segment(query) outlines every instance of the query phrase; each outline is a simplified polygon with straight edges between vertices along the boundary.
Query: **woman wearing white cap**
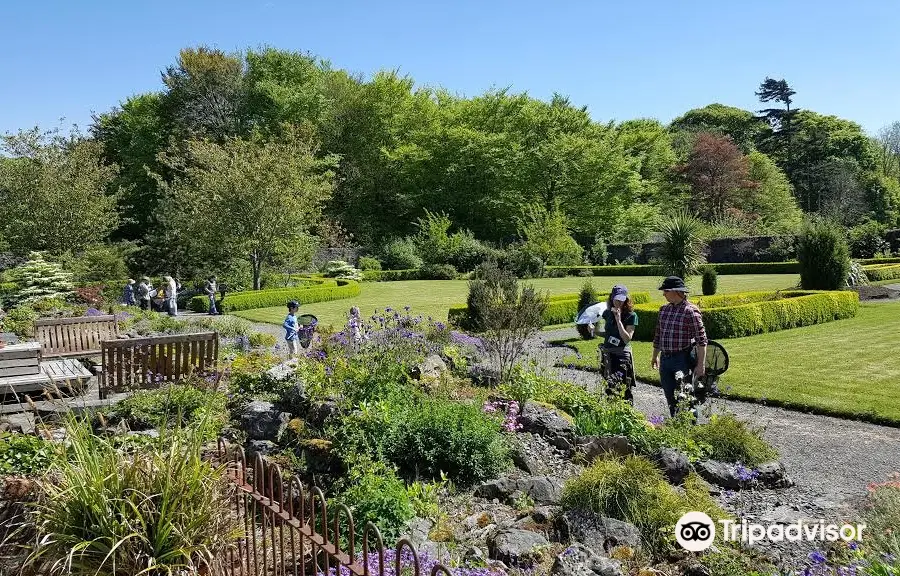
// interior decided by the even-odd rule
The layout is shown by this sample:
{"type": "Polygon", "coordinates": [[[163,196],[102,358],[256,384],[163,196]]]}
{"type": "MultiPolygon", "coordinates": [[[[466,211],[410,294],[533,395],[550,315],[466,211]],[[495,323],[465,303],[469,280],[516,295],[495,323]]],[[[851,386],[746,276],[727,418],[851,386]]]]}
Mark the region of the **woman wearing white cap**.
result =
{"type": "Polygon", "coordinates": [[[633,303],[625,286],[615,285],[612,290],[608,299],[606,309],[601,316],[605,323],[604,330],[604,340],[600,347],[601,367],[603,375],[607,382],[607,394],[619,394],[624,387],[624,397],[628,402],[633,402],[632,389],[635,380],[631,344],[635,328],[638,324],[638,318],[633,309],[633,303]]]}

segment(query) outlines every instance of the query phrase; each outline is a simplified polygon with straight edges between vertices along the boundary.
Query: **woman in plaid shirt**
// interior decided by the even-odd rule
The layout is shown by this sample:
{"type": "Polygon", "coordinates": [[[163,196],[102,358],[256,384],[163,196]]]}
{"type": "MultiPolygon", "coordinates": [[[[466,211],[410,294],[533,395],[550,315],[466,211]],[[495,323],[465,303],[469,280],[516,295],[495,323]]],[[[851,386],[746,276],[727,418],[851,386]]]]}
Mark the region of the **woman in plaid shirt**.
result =
{"type": "Polygon", "coordinates": [[[654,340],[652,367],[659,370],[661,382],[671,415],[675,415],[677,406],[675,395],[675,389],[678,384],[675,375],[679,371],[686,375],[693,371],[694,378],[703,378],[705,371],[706,346],[708,342],[700,311],[696,306],[687,300],[688,289],[681,278],[673,276],[665,279],[661,287],[668,304],[661,307],[654,340]],[[695,343],[697,348],[697,361],[694,367],[691,361],[691,349],[695,343]]]}

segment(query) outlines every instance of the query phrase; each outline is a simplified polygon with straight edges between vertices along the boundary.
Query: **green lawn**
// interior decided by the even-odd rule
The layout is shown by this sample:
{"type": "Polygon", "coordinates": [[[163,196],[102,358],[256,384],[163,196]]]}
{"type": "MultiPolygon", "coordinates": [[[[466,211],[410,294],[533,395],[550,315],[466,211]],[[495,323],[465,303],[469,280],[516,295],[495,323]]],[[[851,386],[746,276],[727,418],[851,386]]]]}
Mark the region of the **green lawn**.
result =
{"type": "MultiPolygon", "coordinates": [[[[771,403],[797,408],[808,407],[820,412],[900,424],[900,302],[863,304],[856,318],[748,337],[721,341],[730,356],[730,368],[721,381],[721,389],[730,388],[729,394],[735,397],[757,400],[765,399],[771,403]]],[[[650,368],[651,344],[637,341],[634,346],[635,368],[638,378],[645,381],[658,382],[658,376],[650,368]]],[[[563,362],[597,367],[597,341],[584,341],[577,338],[565,341],[580,350],[581,358],[571,355],[563,362]]]]}
{"type": "MultiPolygon", "coordinates": [[[[357,305],[364,317],[372,314],[376,309],[382,310],[387,306],[398,308],[410,305],[412,313],[430,316],[436,320],[446,320],[448,310],[451,305],[465,302],[468,290],[466,281],[413,281],[370,283],[362,283],[360,297],[301,306],[301,313],[315,314],[323,324],[343,325],[350,307],[357,305]]],[[[796,275],[728,275],[719,277],[719,292],[736,292],[752,290],[783,289],[794,287],[800,278],[796,275]]],[[[593,277],[592,281],[597,289],[608,289],[617,284],[623,284],[633,291],[650,291],[652,296],[661,300],[661,294],[656,292],[660,279],[655,277],[593,277]]],[[[585,278],[549,278],[523,281],[532,284],[538,289],[553,294],[578,292],[585,278]]],[[[234,314],[254,321],[281,324],[286,314],[286,308],[276,307],[235,312],[234,314]]],[[[700,292],[700,277],[689,283],[692,289],[700,292]]]]}

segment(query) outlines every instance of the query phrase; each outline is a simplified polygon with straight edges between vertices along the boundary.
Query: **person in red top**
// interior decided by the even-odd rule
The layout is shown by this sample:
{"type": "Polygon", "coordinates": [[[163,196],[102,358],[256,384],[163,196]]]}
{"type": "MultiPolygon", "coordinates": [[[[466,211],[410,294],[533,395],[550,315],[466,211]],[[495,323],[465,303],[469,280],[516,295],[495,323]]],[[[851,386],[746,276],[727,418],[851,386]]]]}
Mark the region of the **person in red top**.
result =
{"type": "Polygon", "coordinates": [[[674,275],[665,279],[659,289],[663,292],[668,304],[661,307],[655,334],[652,361],[652,369],[659,369],[661,382],[671,415],[675,415],[677,406],[675,391],[677,384],[676,373],[680,371],[686,376],[692,371],[695,378],[704,377],[706,349],[708,341],[700,310],[692,303],[687,300],[688,289],[682,279],[674,275]],[[692,366],[691,349],[696,343],[696,367],[692,366]]]}

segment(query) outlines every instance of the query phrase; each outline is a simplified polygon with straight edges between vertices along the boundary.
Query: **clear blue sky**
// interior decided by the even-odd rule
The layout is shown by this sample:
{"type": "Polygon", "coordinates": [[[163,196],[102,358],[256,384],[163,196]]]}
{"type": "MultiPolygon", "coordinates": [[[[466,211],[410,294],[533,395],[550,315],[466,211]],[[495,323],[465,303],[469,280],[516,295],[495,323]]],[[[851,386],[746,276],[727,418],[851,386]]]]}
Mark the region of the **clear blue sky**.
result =
{"type": "Polygon", "coordinates": [[[468,0],[372,2],[341,0],[95,1],[4,0],[0,20],[3,44],[0,60],[0,132],[33,126],[54,127],[61,116],[86,128],[92,111],[104,112],[132,94],[160,89],[160,71],[175,61],[179,48],[204,44],[231,51],[264,45],[313,53],[331,61],[334,66],[368,75],[380,69],[397,69],[412,76],[419,85],[437,85],[470,97],[493,87],[508,87],[544,99],[561,92],[601,121],[651,116],[666,122],[689,109],[716,101],[750,109],[760,108],[753,93],[764,76],[785,77],[796,90],[796,106],[852,119],[871,132],[900,117],[900,76],[895,68],[900,58],[900,8],[895,0],[871,1],[727,1],[516,1],[468,0]]]}

